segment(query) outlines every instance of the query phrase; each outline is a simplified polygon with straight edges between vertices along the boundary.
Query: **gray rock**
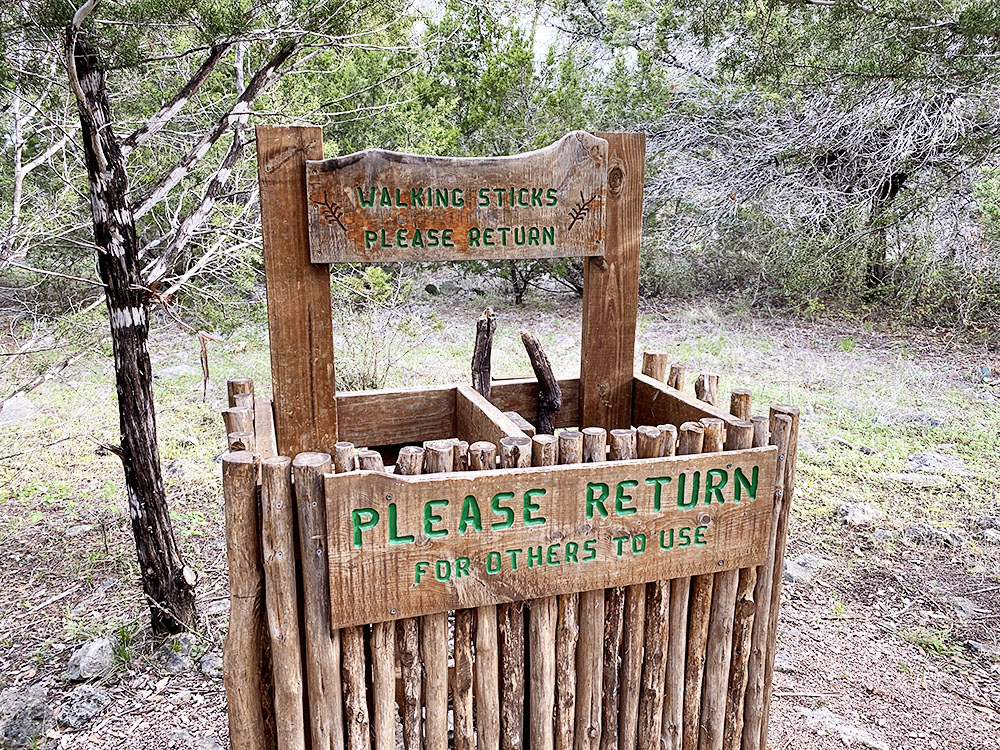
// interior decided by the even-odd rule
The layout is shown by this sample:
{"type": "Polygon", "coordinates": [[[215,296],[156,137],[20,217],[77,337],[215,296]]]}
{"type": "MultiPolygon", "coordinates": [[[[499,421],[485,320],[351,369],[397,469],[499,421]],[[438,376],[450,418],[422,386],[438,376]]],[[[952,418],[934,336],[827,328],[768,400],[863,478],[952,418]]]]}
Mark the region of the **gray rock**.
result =
{"type": "Polygon", "coordinates": [[[25,395],[19,394],[6,402],[0,410],[0,425],[9,424],[32,420],[39,416],[41,412],[25,395]]]}
{"type": "Polygon", "coordinates": [[[222,677],[222,658],[218,651],[209,651],[204,654],[199,661],[199,668],[205,675],[211,678],[216,679],[222,677]]]}
{"type": "Polygon", "coordinates": [[[934,544],[954,548],[961,547],[967,540],[963,535],[956,531],[936,528],[924,523],[912,523],[903,529],[903,535],[906,540],[918,544],[934,544]]]}
{"type": "Polygon", "coordinates": [[[968,641],[968,647],[973,653],[979,656],[991,659],[1000,659],[1000,646],[993,645],[975,641],[968,641]]]}
{"type": "Polygon", "coordinates": [[[948,480],[942,476],[931,474],[926,474],[911,472],[903,473],[887,473],[883,475],[886,480],[910,486],[922,488],[943,487],[948,485],[948,480]]]}
{"type": "Polygon", "coordinates": [[[858,448],[860,452],[866,455],[874,455],[876,451],[869,446],[865,444],[861,444],[858,448]]]}
{"type": "Polygon", "coordinates": [[[913,472],[943,475],[969,475],[970,471],[965,461],[959,457],[950,455],[939,451],[927,451],[910,455],[907,460],[909,471],[913,472]]]}
{"type": "Polygon", "coordinates": [[[997,397],[993,394],[989,392],[984,391],[982,392],[977,392],[975,397],[978,401],[991,404],[997,402],[997,397]]]}
{"type": "Polygon", "coordinates": [[[179,364],[157,370],[154,374],[154,378],[170,378],[201,374],[200,368],[187,364],[179,364]]]}
{"type": "Polygon", "coordinates": [[[208,736],[196,737],[186,730],[182,729],[176,729],[169,734],[173,747],[185,750],[223,750],[223,747],[216,737],[208,736]]]}
{"type": "Polygon", "coordinates": [[[75,538],[84,535],[93,529],[93,524],[82,524],[71,527],[65,531],[65,536],[68,538],[75,538]]]}
{"type": "Polygon", "coordinates": [[[961,619],[968,620],[980,611],[974,602],[965,597],[959,596],[950,597],[950,603],[955,614],[961,619]]]}
{"type": "Polygon", "coordinates": [[[182,478],[188,474],[184,461],[178,458],[174,458],[164,466],[164,473],[172,477],[182,478]]]}
{"type": "Polygon", "coordinates": [[[86,643],[79,647],[71,656],[65,674],[65,678],[71,681],[86,681],[105,675],[111,671],[114,659],[112,644],[110,638],[99,638],[86,643]]]}
{"type": "Polygon", "coordinates": [[[979,538],[983,543],[994,545],[1000,545],[1000,530],[991,528],[987,528],[980,532],[979,538]]]}
{"type": "Polygon", "coordinates": [[[39,684],[26,689],[10,688],[0,691],[0,748],[36,748],[37,742],[54,724],[54,713],[47,701],[45,690],[39,684]]]}
{"type": "Polygon", "coordinates": [[[879,541],[887,541],[893,538],[895,534],[892,529],[884,528],[877,528],[872,531],[873,538],[879,541]]]}
{"type": "Polygon", "coordinates": [[[851,503],[838,506],[837,513],[838,518],[848,525],[854,526],[869,525],[873,525],[884,518],[884,511],[874,507],[867,503],[851,503]]]}
{"type": "Polygon", "coordinates": [[[166,672],[176,674],[190,670],[194,666],[191,654],[196,639],[191,633],[183,633],[170,638],[158,649],[158,655],[166,672]]]}
{"type": "Polygon", "coordinates": [[[79,728],[110,705],[111,697],[105,690],[86,684],[81,684],[67,695],[60,707],[58,721],[63,726],[74,728],[79,728]]]}
{"type": "Polygon", "coordinates": [[[783,576],[784,580],[793,583],[808,583],[815,579],[821,570],[830,564],[830,560],[811,554],[807,553],[798,556],[794,559],[785,561],[783,576]]]}
{"type": "Polygon", "coordinates": [[[799,667],[798,660],[785,650],[779,648],[775,655],[774,662],[774,669],[779,672],[784,673],[793,673],[798,671],[799,667]]]}
{"type": "Polygon", "coordinates": [[[989,529],[1000,530],[1000,517],[986,515],[978,520],[977,524],[980,529],[989,529]]]}
{"type": "Polygon", "coordinates": [[[856,742],[873,750],[890,750],[888,743],[877,738],[870,732],[849,722],[833,712],[826,706],[814,710],[798,706],[795,711],[804,719],[807,726],[821,733],[837,736],[846,745],[856,742]]]}

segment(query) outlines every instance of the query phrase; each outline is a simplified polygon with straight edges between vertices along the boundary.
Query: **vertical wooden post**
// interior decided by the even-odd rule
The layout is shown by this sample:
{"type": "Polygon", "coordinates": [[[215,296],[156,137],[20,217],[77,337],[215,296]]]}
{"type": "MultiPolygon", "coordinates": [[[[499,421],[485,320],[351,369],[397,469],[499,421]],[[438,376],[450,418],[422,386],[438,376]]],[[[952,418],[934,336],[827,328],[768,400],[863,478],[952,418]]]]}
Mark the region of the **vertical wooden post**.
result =
{"type": "Polygon", "coordinates": [[[303,595],[307,692],[312,750],[344,750],[344,731],[341,674],[341,654],[340,631],[330,630],[329,556],[326,541],[326,501],[323,475],[333,468],[330,454],[314,452],[305,452],[297,455],[292,464],[298,516],[303,595]]]}
{"type": "Polygon", "coordinates": [[[270,664],[264,663],[263,612],[264,586],[257,512],[256,487],[259,459],[256,453],[238,450],[223,457],[223,485],[225,504],[227,555],[230,574],[230,625],[224,649],[224,680],[227,697],[231,744],[234,750],[263,750],[275,746],[266,726],[265,703],[271,703],[264,694],[264,675],[270,672],[270,664]]]}
{"type": "Polygon", "coordinates": [[[645,151],[645,135],[641,133],[596,133],[609,142],[608,165],[605,256],[586,259],[584,263],[584,284],[580,392],[580,426],[599,426],[609,429],[630,427],[638,294],[639,256],[641,238],[645,151]]]}
{"type": "Polygon", "coordinates": [[[256,128],[261,213],[271,357],[272,385],[276,434],[279,454],[294,455],[306,451],[330,451],[337,438],[333,339],[329,273],[328,266],[310,264],[309,257],[305,160],[323,158],[322,129],[317,127],[282,127],[260,126],[256,128]]]}
{"type": "MultiPolygon", "coordinates": [[[[555,750],[573,750],[576,707],[576,654],[579,637],[579,610],[580,594],[574,593],[559,596],[556,647],[556,683],[554,745],[555,750]]],[[[559,436],[559,464],[575,464],[582,462],[583,434],[575,430],[563,430],[559,436]]]]}

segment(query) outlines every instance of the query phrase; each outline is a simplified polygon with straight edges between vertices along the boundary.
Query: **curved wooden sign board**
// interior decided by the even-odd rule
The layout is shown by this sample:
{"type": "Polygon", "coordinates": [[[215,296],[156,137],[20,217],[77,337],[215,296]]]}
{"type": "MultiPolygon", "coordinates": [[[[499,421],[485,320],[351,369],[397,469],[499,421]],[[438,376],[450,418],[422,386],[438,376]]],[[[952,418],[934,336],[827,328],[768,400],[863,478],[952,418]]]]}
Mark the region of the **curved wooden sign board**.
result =
{"type": "Polygon", "coordinates": [[[545,149],[507,157],[465,158],[423,156],[376,149],[324,160],[306,162],[310,258],[313,263],[428,261],[602,256],[604,252],[608,142],[583,131],[573,131],[545,149]]]}

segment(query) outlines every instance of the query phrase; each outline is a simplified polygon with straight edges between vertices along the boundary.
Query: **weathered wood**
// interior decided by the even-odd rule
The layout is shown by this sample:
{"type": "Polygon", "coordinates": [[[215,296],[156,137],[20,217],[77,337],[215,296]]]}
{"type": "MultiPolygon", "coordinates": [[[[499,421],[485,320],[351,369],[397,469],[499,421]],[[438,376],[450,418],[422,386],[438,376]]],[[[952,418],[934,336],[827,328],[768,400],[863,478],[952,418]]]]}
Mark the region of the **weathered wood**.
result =
{"type": "Polygon", "coordinates": [[[456,435],[461,439],[470,442],[483,441],[498,444],[506,437],[526,435],[521,429],[508,415],[503,413],[480,394],[467,386],[459,386],[456,391],[455,404],[456,426],[456,435]]]}
{"type": "Polygon", "coordinates": [[[533,437],[536,433],[536,427],[525,419],[518,413],[513,411],[512,411],[504,412],[504,416],[511,420],[523,434],[529,437],[533,437]]]}
{"type": "Polygon", "coordinates": [[[620,682],[619,747],[623,750],[636,750],[639,738],[638,731],[639,704],[642,685],[642,677],[647,595],[647,584],[635,584],[625,588],[624,620],[622,640],[622,660],[620,682]]]}
{"type": "Polygon", "coordinates": [[[253,414],[246,406],[241,407],[230,407],[222,410],[222,414],[226,435],[235,432],[252,432],[254,428],[253,414]]]}
{"type": "Polygon", "coordinates": [[[521,339],[529,358],[530,363],[539,385],[537,419],[538,432],[545,434],[554,434],[556,427],[556,415],[562,405],[562,394],[548,358],[536,336],[530,332],[521,331],[521,339]]]}
{"type": "Polygon", "coordinates": [[[523,746],[525,685],[524,602],[502,603],[497,608],[498,619],[500,684],[500,750],[520,750],[523,746]]]}
{"type": "Polygon", "coordinates": [[[531,443],[531,439],[527,437],[521,437],[513,436],[503,438],[500,442],[500,464],[501,468],[517,468],[530,466],[532,452],[531,443]]]}
{"type": "Polygon", "coordinates": [[[373,623],[370,638],[372,660],[373,730],[375,750],[396,750],[396,646],[395,641],[396,623],[392,621],[373,623]]]}
{"type": "Polygon", "coordinates": [[[474,471],[491,470],[496,468],[497,450],[494,443],[486,441],[478,441],[469,446],[468,461],[468,471],[474,471]]]}
{"type": "Polygon", "coordinates": [[[357,457],[358,465],[359,469],[369,471],[385,471],[383,459],[380,453],[374,450],[365,449],[358,452],[357,457]]]}
{"type": "Polygon", "coordinates": [[[455,665],[451,688],[451,696],[454,720],[454,750],[475,750],[474,708],[473,695],[474,670],[473,647],[473,628],[476,611],[469,608],[455,611],[454,638],[454,659],[455,665]]]}
{"type": "Polygon", "coordinates": [[[770,444],[770,434],[769,417],[764,415],[751,417],[754,432],[753,439],[753,446],[757,447],[770,444]]]}
{"type": "Polygon", "coordinates": [[[738,420],[725,410],[716,407],[637,372],[633,381],[633,424],[668,424],[679,425],[687,421],[697,421],[705,417],[721,418],[727,425],[738,420]]]}
{"type": "Polygon", "coordinates": [[[757,568],[747,568],[739,571],[739,578],[734,615],[731,666],[726,694],[726,706],[722,750],[739,750],[741,746],[741,738],[743,727],[744,697],[746,691],[753,622],[756,610],[756,604],[753,597],[757,576],[757,568]]]}
{"type": "Polygon", "coordinates": [[[224,676],[232,747],[241,750],[263,750],[273,745],[266,719],[269,701],[263,676],[271,667],[266,661],[263,614],[264,585],[257,511],[256,487],[259,459],[257,454],[247,451],[236,451],[223,456],[223,485],[225,505],[227,554],[230,579],[230,623],[224,650],[224,676]]]}
{"type": "Polygon", "coordinates": [[[664,352],[644,351],[642,355],[642,364],[641,371],[645,375],[660,381],[666,381],[668,372],[669,362],[668,354],[664,352]]]}
{"type": "Polygon", "coordinates": [[[725,450],[741,450],[753,447],[754,431],[754,427],[752,423],[746,420],[729,424],[726,429],[725,450]]]}
{"type": "Polygon", "coordinates": [[[420,618],[409,618],[397,622],[397,648],[400,665],[403,698],[401,708],[403,742],[405,750],[421,750],[423,746],[422,719],[423,693],[423,667],[420,651],[420,618]]]}
{"type": "Polygon", "coordinates": [[[429,474],[441,472],[449,472],[453,471],[454,454],[452,441],[447,440],[437,440],[426,443],[424,447],[423,460],[421,474],[429,474]]]}
{"type": "Polygon", "coordinates": [[[415,155],[375,149],[308,163],[307,172],[311,256],[314,263],[432,261],[595,256],[603,252],[606,210],[609,235],[614,226],[612,206],[605,209],[610,150],[606,140],[575,130],[547,148],[514,156],[480,158],[415,155]]]}
{"type": "Polygon", "coordinates": [[[494,604],[476,608],[476,648],[474,669],[475,673],[476,723],[478,743],[477,747],[486,750],[499,750],[500,744],[499,651],[497,609],[494,604]]]}
{"type": "Polygon", "coordinates": [[[770,702],[773,685],[773,670],[776,651],[777,631],[783,575],[783,565],[786,546],[791,504],[795,487],[800,410],[796,407],[785,405],[776,405],[771,408],[770,428],[773,433],[780,417],[788,417],[791,421],[785,463],[783,469],[783,495],[777,533],[774,563],[771,572],[773,581],[769,614],[763,701],[761,710],[763,717],[761,732],[761,749],[766,750],[770,702]]]}
{"type": "Polygon", "coordinates": [[[345,441],[338,441],[334,446],[333,460],[334,464],[334,470],[338,473],[353,471],[357,468],[357,464],[356,449],[353,443],[345,441]]]}
{"type": "Polygon", "coordinates": [[[447,611],[423,616],[420,623],[421,649],[425,673],[424,696],[425,718],[425,747],[429,750],[448,750],[448,618],[447,611]]]}
{"type": "Polygon", "coordinates": [[[583,438],[583,459],[585,463],[604,462],[607,458],[607,431],[601,427],[587,427],[582,430],[583,438]]]}
{"type": "Polygon", "coordinates": [[[699,750],[722,750],[727,690],[731,662],[734,616],[739,578],[739,570],[729,570],[715,575],[709,621],[700,719],[699,750]]]}
{"type": "Polygon", "coordinates": [[[698,377],[695,383],[696,398],[713,406],[718,406],[719,375],[712,373],[702,373],[698,377]]]}
{"type": "Polygon", "coordinates": [[[342,656],[342,672],[347,745],[352,750],[369,750],[371,746],[369,710],[366,689],[365,649],[364,644],[364,631],[362,626],[345,627],[341,632],[342,656]]]}
{"type": "Polygon", "coordinates": [[[329,450],[337,438],[337,403],[335,397],[334,355],[329,270],[310,263],[305,166],[306,159],[323,158],[322,128],[258,126],[256,130],[260,197],[275,425],[279,452],[285,455],[294,455],[304,451],[329,450]]]}
{"type": "Polygon", "coordinates": [[[339,422],[339,439],[352,442],[356,445],[375,446],[421,442],[425,440],[450,438],[456,435],[456,388],[452,386],[430,386],[428,387],[348,392],[338,394],[336,399],[339,422]]]}
{"type": "Polygon", "coordinates": [[[254,384],[252,378],[240,377],[235,378],[231,378],[226,381],[228,406],[233,407],[237,406],[236,397],[237,394],[250,394],[253,398],[254,390],[254,384]]]}
{"type": "Polygon", "coordinates": [[[672,424],[662,424],[657,427],[661,431],[663,450],[663,457],[669,457],[677,454],[678,436],[678,432],[677,427],[672,424]]]}
{"type": "Polygon", "coordinates": [[[497,323],[492,306],[487,308],[477,319],[475,341],[471,366],[472,388],[488,401],[491,397],[492,373],[491,365],[492,359],[492,345],[497,323]]]}
{"type": "Polygon", "coordinates": [[[397,458],[397,462],[395,466],[395,473],[399,475],[419,475],[423,464],[424,448],[417,446],[404,446],[400,451],[397,458]]]}
{"type": "Polygon", "coordinates": [[[277,747],[281,750],[305,747],[305,736],[302,655],[296,583],[294,499],[291,481],[291,458],[274,456],[263,460],[261,464],[261,525],[262,551],[265,580],[264,590],[274,678],[274,707],[277,747]]]}
{"type": "Polygon", "coordinates": [[[343,503],[341,512],[328,518],[335,627],[564,593],[587,588],[637,584],[669,577],[757,565],[763,559],[770,514],[772,447],[722,454],[525,468],[531,457],[528,438],[505,438],[504,471],[474,475],[467,472],[411,477],[358,472],[327,476],[327,494],[343,503]],[[644,554],[618,555],[621,539],[639,533],[651,538],[644,554]],[[661,547],[657,538],[661,531],[680,545],[661,547]],[[538,534],[541,529],[550,541],[540,545],[538,534]],[[696,519],[691,519],[692,502],[700,508],[696,519]],[[451,562],[467,558],[461,571],[451,562]],[[696,530],[702,543],[689,543],[696,530]],[[709,469],[716,471],[710,488],[709,469]],[[503,550],[519,550],[518,557],[503,550]]]}
{"type": "Polygon", "coordinates": [[[555,704],[556,660],[556,636],[558,613],[557,597],[551,596],[531,601],[529,606],[530,700],[529,744],[532,750],[554,750],[554,734],[553,715],[555,704]]]}
{"type": "Polygon", "coordinates": [[[464,440],[455,440],[453,444],[453,471],[464,471],[468,470],[468,458],[469,442],[464,440]]]}
{"type": "Polygon", "coordinates": [[[679,578],[670,581],[669,634],[665,696],[663,708],[662,735],[665,750],[680,750],[683,746],[683,712],[685,688],[685,665],[686,661],[688,614],[691,586],[691,578],[679,578]]]}
{"type": "Polygon", "coordinates": [[[703,427],[704,435],[702,453],[712,453],[721,452],[724,448],[726,436],[726,425],[721,419],[708,417],[699,421],[703,427]]]}
{"type": "Polygon", "coordinates": [[[256,398],[255,407],[254,427],[256,450],[263,460],[277,455],[277,444],[275,435],[271,400],[267,397],[256,398]]]}
{"type": "Polygon", "coordinates": [[[303,451],[295,457],[292,465],[294,477],[298,521],[303,595],[305,639],[305,658],[308,711],[313,750],[343,750],[344,744],[340,633],[331,629],[331,613],[328,547],[326,534],[327,520],[323,475],[333,470],[330,454],[303,451]]]}
{"type": "MultiPolygon", "coordinates": [[[[491,392],[491,401],[503,412],[516,411],[530,423],[537,422],[537,406],[538,382],[532,378],[523,379],[494,380],[491,392]]],[[[580,424],[579,413],[579,378],[561,378],[557,381],[563,397],[562,406],[557,412],[555,426],[559,428],[575,427],[580,424]]]]}
{"type": "Polygon", "coordinates": [[[687,631],[687,654],[685,670],[683,725],[683,750],[694,750],[699,747],[700,715],[709,624],[714,582],[714,574],[703,574],[692,577],[689,619],[687,631]]]}
{"type": "Polygon", "coordinates": [[[255,451],[255,436],[253,432],[249,431],[236,431],[227,434],[227,443],[229,451],[255,451]]]}
{"type": "Polygon", "coordinates": [[[554,435],[546,434],[537,435],[532,438],[532,465],[537,466],[552,466],[557,464],[559,441],[554,435]]]}
{"type": "Polygon", "coordinates": [[[634,428],[629,428],[625,429],[615,429],[610,432],[610,460],[627,460],[636,458],[636,432],[634,428]]]}
{"type": "Polygon", "coordinates": [[[704,445],[705,433],[704,427],[701,423],[695,422],[686,422],[680,426],[677,450],[677,455],[688,455],[701,453],[704,445]]]}
{"type": "Polygon", "coordinates": [[[736,388],[731,391],[730,406],[730,413],[738,419],[746,421],[750,420],[752,412],[752,390],[743,388],[736,388]]]}
{"type": "Polygon", "coordinates": [[[554,750],[574,750],[574,728],[576,708],[576,653],[579,636],[579,593],[558,595],[558,613],[556,647],[556,682],[554,732],[554,750]]]}
{"type": "Polygon", "coordinates": [[[670,615],[671,581],[665,580],[646,584],[646,606],[643,643],[644,647],[639,699],[636,743],[623,746],[622,750],[635,750],[635,748],[658,747],[663,733],[663,715],[667,691],[666,682],[666,673],[670,633],[669,623],[670,615]]]}
{"type": "Polygon", "coordinates": [[[792,423],[791,417],[783,414],[775,414],[774,421],[769,428],[771,443],[777,447],[774,496],[767,552],[764,562],[757,568],[757,579],[754,591],[756,610],[752,629],[747,681],[744,703],[744,725],[741,741],[742,750],[762,750],[763,726],[765,721],[762,711],[765,687],[770,620],[778,614],[770,609],[775,581],[773,574],[777,552],[782,515],[785,509],[785,492],[784,481],[792,423]]]}
{"type": "Polygon", "coordinates": [[[238,392],[233,394],[233,399],[237,408],[245,408],[251,411],[251,421],[253,421],[254,413],[254,395],[250,392],[238,392]]]}
{"type": "Polygon", "coordinates": [[[579,610],[580,627],[576,666],[577,682],[576,711],[574,733],[574,750],[596,750],[599,746],[601,735],[601,700],[603,692],[603,647],[605,613],[604,609],[605,599],[603,590],[593,590],[580,593],[579,610]]]}
{"type": "Polygon", "coordinates": [[[632,419],[632,382],[638,297],[639,253],[641,239],[645,157],[645,135],[641,133],[598,133],[608,144],[608,163],[605,254],[603,258],[589,258],[584,263],[584,276],[579,425],[609,428],[625,428],[634,423],[632,419]]]}
{"type": "Polygon", "coordinates": [[[681,392],[685,390],[687,381],[687,367],[680,364],[672,364],[670,367],[669,375],[666,382],[668,386],[681,392]]]}
{"type": "Polygon", "coordinates": [[[581,463],[583,456],[583,434],[577,430],[564,430],[558,436],[558,442],[559,464],[568,464],[581,463]]]}
{"type": "Polygon", "coordinates": [[[636,445],[637,457],[642,458],[651,458],[663,456],[663,435],[661,431],[658,427],[648,426],[640,426],[636,432],[636,445]]]}
{"type": "MultiPolygon", "coordinates": [[[[424,747],[422,727],[423,707],[423,664],[420,646],[420,636],[421,620],[415,616],[397,622],[397,649],[400,666],[403,698],[400,708],[404,750],[420,750],[424,747]]],[[[406,446],[400,451],[395,469],[397,474],[407,476],[419,475],[422,469],[424,449],[416,446],[406,446]]],[[[385,618],[370,618],[376,620],[385,618]]]]}

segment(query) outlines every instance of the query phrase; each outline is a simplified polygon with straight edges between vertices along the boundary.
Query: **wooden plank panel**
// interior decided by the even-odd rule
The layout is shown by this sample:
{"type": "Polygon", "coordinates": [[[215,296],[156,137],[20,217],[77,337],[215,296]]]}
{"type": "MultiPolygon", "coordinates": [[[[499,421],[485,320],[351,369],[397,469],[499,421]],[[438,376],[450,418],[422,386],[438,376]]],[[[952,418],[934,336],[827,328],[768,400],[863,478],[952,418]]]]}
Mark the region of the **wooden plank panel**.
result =
{"type": "Polygon", "coordinates": [[[309,258],[305,176],[305,160],[323,157],[322,128],[258,126],[256,130],[261,212],[276,435],[279,454],[292,456],[305,451],[329,451],[337,440],[337,407],[335,399],[334,357],[329,272],[325,266],[311,265],[309,258]]]}
{"type": "Polygon", "coordinates": [[[275,433],[271,398],[267,397],[257,397],[255,401],[254,420],[255,442],[256,449],[262,460],[277,456],[277,442],[275,433]]]}
{"type": "Polygon", "coordinates": [[[498,445],[504,437],[525,437],[524,433],[513,420],[469,386],[459,386],[456,390],[455,412],[456,420],[456,434],[459,439],[469,442],[487,441],[498,445]]]}
{"type": "Polygon", "coordinates": [[[588,133],[575,130],[545,149],[506,157],[471,158],[416,155],[374,149],[307,164],[311,258],[318,263],[411,261],[415,262],[501,258],[575,257],[601,255],[604,242],[604,207],[608,162],[608,143],[588,133]]]}
{"type": "Polygon", "coordinates": [[[512,601],[755,565],[761,561],[769,529],[775,448],[767,447],[716,455],[631,460],[595,465],[571,465],[410,477],[363,471],[327,476],[327,497],[342,499],[342,512],[327,514],[332,626],[336,627],[512,601]],[[645,534],[646,548],[634,552],[620,540],[645,534]],[[754,493],[737,481],[737,469],[746,480],[758,474],[754,493]],[[693,507],[678,507],[677,494],[686,502],[697,483],[693,507]],[[669,543],[672,528],[675,545],[660,549],[660,536],[669,543]],[[657,486],[662,487],[660,511],[655,508],[657,486]],[[742,502],[734,502],[735,488],[740,488],[742,502]],[[540,537],[559,542],[538,545],[540,537]],[[695,544],[694,529],[704,527],[695,544]],[[690,529],[682,539],[680,528],[690,529]]]}
{"type": "Polygon", "coordinates": [[[637,372],[633,379],[632,419],[634,424],[672,424],[677,426],[689,421],[699,421],[705,417],[722,419],[727,426],[739,423],[738,419],[724,410],[710,405],[652,378],[637,372]]]}
{"type": "Polygon", "coordinates": [[[393,445],[454,437],[456,433],[455,410],[455,386],[434,386],[417,388],[361,391],[339,393],[336,398],[340,432],[340,439],[361,446],[393,445]]]}
{"type": "MultiPolygon", "coordinates": [[[[532,378],[493,381],[490,400],[502,412],[515,411],[531,424],[537,423],[538,391],[539,387],[536,379],[532,378]]],[[[579,378],[557,379],[563,398],[563,404],[556,415],[556,428],[581,426],[579,420],[579,378]]]]}
{"type": "Polygon", "coordinates": [[[631,423],[632,381],[638,296],[639,255],[641,238],[645,151],[645,135],[641,133],[598,133],[609,142],[607,206],[607,238],[604,257],[586,259],[584,267],[584,281],[580,397],[581,426],[599,426],[607,429],[628,427],[631,423]]]}

